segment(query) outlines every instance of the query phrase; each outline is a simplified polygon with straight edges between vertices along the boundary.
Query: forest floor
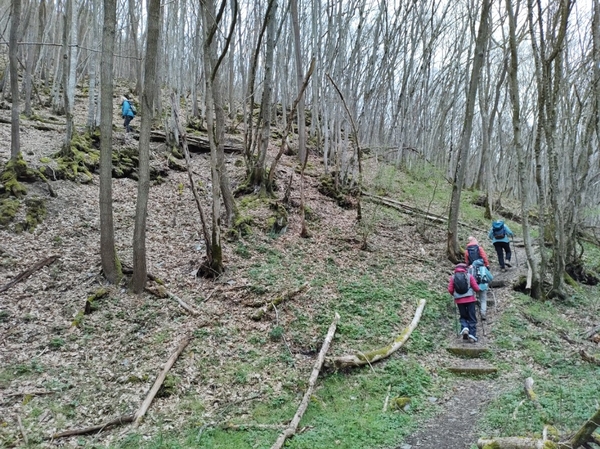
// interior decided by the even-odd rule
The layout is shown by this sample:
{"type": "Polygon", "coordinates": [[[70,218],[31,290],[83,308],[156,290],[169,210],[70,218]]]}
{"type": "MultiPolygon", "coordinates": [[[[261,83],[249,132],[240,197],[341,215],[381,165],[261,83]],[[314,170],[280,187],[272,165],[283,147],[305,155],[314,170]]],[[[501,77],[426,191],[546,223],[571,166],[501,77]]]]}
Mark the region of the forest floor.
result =
{"type": "MultiPolygon", "coordinates": [[[[21,447],[26,437],[33,446],[141,447],[143,441],[197,422],[195,441],[210,436],[203,430],[251,419],[257,408],[276,409],[292,399],[303,392],[323,336],[337,308],[349,307],[340,298],[344,286],[355,285],[371,271],[437,292],[429,305],[439,311],[434,301],[452,303],[445,289],[452,266],[445,258],[446,228],[403,217],[400,222],[382,218],[368,232],[368,250],[361,249],[361,230],[356,225],[356,210],[342,208],[319,192],[323,163],[317,156],[310,156],[304,188],[311,238],[300,238],[300,177],[294,157],[284,156],[277,170],[281,194],[285,180],[293,179],[287,232],[275,237],[270,231],[271,201],[243,200],[243,213],[252,216],[253,234],[224,244],[225,274],[215,281],[195,277],[205,252],[198,215],[186,173],[170,170],[162,183],[151,186],[147,223],[148,272],[162,280],[167,291],[187,302],[200,313],[191,317],[173,299],[128,293],[126,277],[119,286],[107,285],[102,275],[99,256],[100,230],[97,174],[87,184],[50,179],[57,198],[50,198],[45,183],[28,184],[29,196],[46,197],[47,217],[33,232],[15,232],[14,223],[0,230],[0,288],[41,260],[56,255],[58,259],[0,294],[0,446],[21,447]],[[162,366],[184,337],[194,338],[171,371],[174,375],[154,402],[133,441],[128,426],[118,427],[83,438],[48,439],[56,432],[102,424],[137,410],[162,366]],[[250,319],[258,307],[287,294],[290,304],[270,311],[266,320],[250,319]],[[92,313],[83,315],[86,299],[103,289],[108,294],[96,300],[92,313]]],[[[435,397],[435,412],[422,405],[432,418],[395,448],[436,448],[461,449],[472,447],[479,410],[505,387],[506,378],[458,378],[450,389],[435,397]]],[[[369,301],[346,311],[345,318],[356,325],[342,324],[331,352],[337,356],[353,350],[356,342],[369,336],[371,344],[383,344],[412,319],[419,293],[406,293],[382,322],[353,322],[354,316],[363,317],[369,309],[369,301]],[[373,326],[385,329],[371,338],[368,329],[373,326]]],[[[129,178],[113,179],[113,203],[117,252],[124,266],[132,267],[132,242],[137,183],[129,178]]],[[[61,147],[62,132],[36,129],[33,122],[22,120],[21,146],[25,161],[35,167],[61,147]]],[[[418,362],[431,376],[438,376],[449,359],[443,342],[421,335],[418,362]]],[[[497,276],[508,285],[495,291],[498,307],[492,307],[483,342],[495,339],[495,322],[511,299],[510,283],[523,269],[524,254],[517,248],[521,265],[497,276]]],[[[206,154],[193,154],[192,167],[206,208],[210,194],[210,160],[206,154]]],[[[137,148],[136,138],[121,131],[119,112],[115,106],[114,149],[137,148]]],[[[244,172],[240,154],[227,154],[226,166],[233,186],[243,181],[244,172]]],[[[10,124],[0,123],[0,166],[9,159],[10,124]]],[[[152,143],[153,165],[167,169],[164,144],[152,143]]],[[[448,307],[449,316],[439,318],[448,341],[454,338],[454,308],[448,307]]],[[[257,442],[247,445],[207,445],[199,447],[269,447],[257,442]]],[[[487,222],[471,232],[484,242],[487,222]]],[[[445,215],[445,204],[429,204],[430,211],[445,215]]],[[[79,124],[85,123],[85,105],[82,100],[78,110],[79,124]]],[[[369,447],[360,443],[338,447],[369,447]]],[[[21,210],[14,222],[26,219],[21,210]]],[[[375,441],[371,447],[384,447],[375,441]]]]}

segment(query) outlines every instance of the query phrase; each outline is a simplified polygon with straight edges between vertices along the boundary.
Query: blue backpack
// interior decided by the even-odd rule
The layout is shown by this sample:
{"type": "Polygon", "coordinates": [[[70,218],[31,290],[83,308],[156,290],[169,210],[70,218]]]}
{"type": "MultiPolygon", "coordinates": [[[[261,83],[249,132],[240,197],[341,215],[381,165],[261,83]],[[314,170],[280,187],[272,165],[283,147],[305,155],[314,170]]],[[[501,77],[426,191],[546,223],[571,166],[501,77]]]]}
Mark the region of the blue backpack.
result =
{"type": "Polygon", "coordinates": [[[504,223],[503,221],[497,221],[492,223],[492,229],[493,237],[496,239],[504,239],[506,235],[504,223]]]}

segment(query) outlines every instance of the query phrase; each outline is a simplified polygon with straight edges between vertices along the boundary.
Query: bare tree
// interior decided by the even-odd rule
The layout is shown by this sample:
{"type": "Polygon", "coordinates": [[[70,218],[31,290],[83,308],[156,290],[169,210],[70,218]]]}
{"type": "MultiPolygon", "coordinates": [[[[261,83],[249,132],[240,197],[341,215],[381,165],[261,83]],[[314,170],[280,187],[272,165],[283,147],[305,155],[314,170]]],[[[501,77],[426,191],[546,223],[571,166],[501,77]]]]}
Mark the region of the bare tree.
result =
{"type": "Polygon", "coordinates": [[[101,136],[100,143],[100,166],[99,191],[101,243],[100,253],[103,271],[106,278],[110,283],[117,284],[122,276],[120,263],[115,248],[113,213],[112,190],[112,152],[113,92],[114,88],[113,79],[113,58],[116,22],[116,0],[103,0],[104,8],[101,63],[101,94],[100,105],[101,111],[100,132],[101,136]]]}
{"type": "Polygon", "coordinates": [[[447,254],[449,259],[455,263],[459,261],[461,253],[458,243],[458,224],[460,201],[465,175],[467,158],[470,146],[473,123],[474,108],[479,80],[488,38],[490,0],[483,0],[482,4],[480,22],[475,47],[473,64],[467,92],[465,114],[460,140],[458,158],[452,188],[448,226],[447,243],[447,254]]]}
{"type": "Polygon", "coordinates": [[[527,257],[527,262],[532,274],[531,291],[531,296],[535,298],[540,298],[540,278],[538,268],[538,263],[534,255],[529,219],[529,207],[527,195],[527,178],[524,153],[521,134],[522,125],[521,120],[521,109],[518,76],[518,50],[516,34],[516,16],[512,7],[512,0],[506,0],[506,5],[509,27],[509,40],[510,62],[508,70],[508,77],[510,97],[512,108],[513,140],[513,145],[517,154],[518,162],[518,176],[520,188],[520,197],[523,235],[527,257]]]}
{"type": "Polygon", "coordinates": [[[142,112],[139,146],[138,189],[136,204],[136,212],[133,243],[133,273],[131,286],[134,293],[142,292],[146,284],[147,273],[146,250],[146,224],[149,189],[149,161],[150,133],[154,110],[153,100],[157,85],[156,75],[157,71],[157,63],[158,45],[161,27],[160,0],[149,0],[147,12],[148,18],[148,29],[146,43],[146,54],[144,72],[144,78],[142,98],[142,112]]]}
{"type": "Polygon", "coordinates": [[[18,80],[18,51],[17,44],[21,13],[21,0],[13,0],[11,3],[11,26],[9,38],[9,56],[11,99],[11,159],[14,160],[18,158],[20,153],[20,133],[19,108],[20,102],[18,80]]]}
{"type": "MultiPolygon", "coordinates": [[[[536,81],[538,92],[538,107],[537,140],[536,145],[541,145],[542,134],[546,145],[548,174],[549,174],[549,197],[552,208],[551,218],[553,275],[552,289],[547,296],[565,297],[564,275],[565,271],[565,253],[566,249],[564,227],[563,206],[560,201],[559,165],[556,144],[557,118],[557,107],[558,97],[563,84],[563,52],[568,20],[572,4],[571,0],[561,0],[557,6],[557,10],[548,24],[550,32],[544,28],[542,4],[539,0],[528,0],[528,20],[536,72],[536,81]],[[534,17],[537,11],[537,19],[534,23],[534,17]]],[[[536,149],[538,169],[537,176],[541,177],[541,148],[536,149]]],[[[541,233],[541,247],[544,247],[545,234],[541,233]]],[[[545,209],[542,201],[540,201],[542,212],[545,216],[545,209]]],[[[544,274],[545,267],[542,263],[541,275],[544,274]]]]}

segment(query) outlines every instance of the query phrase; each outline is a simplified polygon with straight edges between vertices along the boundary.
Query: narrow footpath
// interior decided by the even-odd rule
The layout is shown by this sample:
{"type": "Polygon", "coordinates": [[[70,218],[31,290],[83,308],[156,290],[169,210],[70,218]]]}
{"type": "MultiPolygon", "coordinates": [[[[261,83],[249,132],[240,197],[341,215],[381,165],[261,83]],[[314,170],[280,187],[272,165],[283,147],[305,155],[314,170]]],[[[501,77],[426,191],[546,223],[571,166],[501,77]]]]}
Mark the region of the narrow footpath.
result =
{"type": "Polygon", "coordinates": [[[488,377],[480,378],[477,376],[494,373],[497,369],[493,364],[480,357],[489,351],[489,345],[493,340],[493,331],[494,323],[500,316],[508,299],[513,294],[511,287],[518,276],[526,273],[525,253],[523,248],[512,245],[512,250],[517,255],[513,259],[513,267],[504,273],[499,272],[495,254],[489,255],[495,281],[505,281],[504,287],[492,289],[492,294],[488,293],[488,308],[487,319],[483,327],[480,319],[478,323],[478,333],[479,341],[475,344],[465,341],[453,334],[448,336],[446,349],[452,356],[448,365],[442,368],[457,374],[457,381],[449,399],[444,403],[442,411],[425,423],[414,433],[408,436],[402,444],[394,449],[469,449],[475,445],[479,437],[476,428],[477,422],[482,411],[488,403],[500,394],[501,388],[496,380],[488,377]]]}

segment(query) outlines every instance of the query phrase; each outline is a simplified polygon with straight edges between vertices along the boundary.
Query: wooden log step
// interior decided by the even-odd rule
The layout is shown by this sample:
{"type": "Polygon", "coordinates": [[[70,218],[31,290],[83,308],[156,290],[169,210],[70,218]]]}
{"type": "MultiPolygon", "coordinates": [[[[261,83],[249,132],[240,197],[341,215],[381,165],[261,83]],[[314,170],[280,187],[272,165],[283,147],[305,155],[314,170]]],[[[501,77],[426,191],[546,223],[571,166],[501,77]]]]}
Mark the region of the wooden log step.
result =
{"type": "Polygon", "coordinates": [[[470,358],[478,358],[485,354],[490,352],[488,347],[479,343],[478,344],[466,343],[452,343],[445,349],[452,354],[463,357],[470,358]]]}
{"type": "Polygon", "coordinates": [[[486,375],[493,374],[497,373],[497,368],[484,361],[480,360],[472,360],[474,359],[467,360],[463,359],[454,364],[447,367],[447,370],[455,374],[468,375],[476,376],[479,375],[486,375]]]}

